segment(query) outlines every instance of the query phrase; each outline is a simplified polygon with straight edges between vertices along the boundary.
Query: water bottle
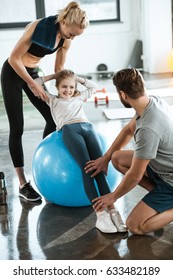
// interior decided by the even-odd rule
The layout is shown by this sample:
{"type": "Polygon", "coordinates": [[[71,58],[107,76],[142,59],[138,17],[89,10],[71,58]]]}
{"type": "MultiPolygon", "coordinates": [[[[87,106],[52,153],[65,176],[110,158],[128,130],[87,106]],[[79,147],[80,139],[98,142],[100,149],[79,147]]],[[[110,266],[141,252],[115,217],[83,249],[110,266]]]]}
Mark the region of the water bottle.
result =
{"type": "Polygon", "coordinates": [[[7,203],[7,193],[5,181],[5,177],[3,172],[0,172],[0,205],[8,204],[7,203]]]}

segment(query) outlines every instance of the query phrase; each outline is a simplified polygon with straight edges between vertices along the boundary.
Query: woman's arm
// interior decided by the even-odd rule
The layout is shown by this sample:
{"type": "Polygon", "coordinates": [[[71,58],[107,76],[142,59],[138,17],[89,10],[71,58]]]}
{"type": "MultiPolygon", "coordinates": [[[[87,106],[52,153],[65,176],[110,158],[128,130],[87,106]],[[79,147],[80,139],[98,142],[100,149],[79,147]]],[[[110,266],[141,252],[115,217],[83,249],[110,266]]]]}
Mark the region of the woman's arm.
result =
{"type": "Polygon", "coordinates": [[[57,50],[56,54],[55,65],[54,69],[55,73],[56,73],[64,69],[64,65],[66,60],[67,53],[69,49],[71,44],[71,40],[69,39],[65,39],[65,40],[62,47],[57,50]]]}
{"type": "Polygon", "coordinates": [[[31,23],[26,27],[26,28],[22,36],[17,43],[14,48],[10,56],[9,57],[9,63],[11,66],[15,71],[28,85],[34,94],[36,96],[42,99],[43,100],[47,97],[43,88],[38,85],[27,72],[22,60],[27,51],[31,45],[31,38],[34,30],[39,20],[36,21],[31,23]]]}
{"type": "Polygon", "coordinates": [[[36,21],[32,23],[28,24],[22,36],[17,43],[13,49],[10,56],[9,55],[9,60],[8,60],[10,64],[18,75],[24,80],[28,83],[32,83],[33,80],[27,72],[23,63],[22,59],[23,57],[27,52],[32,43],[31,40],[32,35],[36,26],[38,22],[39,21],[36,21]]]}
{"type": "MultiPolygon", "coordinates": [[[[39,85],[43,87],[45,90],[45,84],[46,82],[51,80],[54,79],[55,79],[55,74],[49,74],[51,75],[41,76],[40,77],[35,79],[34,81],[39,85]]],[[[50,105],[49,103],[51,98],[52,98],[53,95],[51,94],[46,90],[45,93],[46,91],[47,98],[48,99],[44,100],[48,105],[50,105]]]]}

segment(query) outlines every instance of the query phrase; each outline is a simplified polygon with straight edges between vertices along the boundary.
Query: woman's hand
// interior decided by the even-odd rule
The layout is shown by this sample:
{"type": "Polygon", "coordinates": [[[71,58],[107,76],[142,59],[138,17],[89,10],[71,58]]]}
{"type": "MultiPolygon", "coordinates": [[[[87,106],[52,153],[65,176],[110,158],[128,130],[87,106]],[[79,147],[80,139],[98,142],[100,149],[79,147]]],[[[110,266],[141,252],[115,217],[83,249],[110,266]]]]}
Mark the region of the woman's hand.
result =
{"type": "Polygon", "coordinates": [[[93,177],[95,176],[102,171],[107,175],[108,167],[108,163],[107,159],[103,156],[95,160],[91,160],[87,162],[86,163],[86,167],[84,169],[86,173],[88,173],[92,171],[94,171],[92,175],[90,176],[93,177]]]}
{"type": "Polygon", "coordinates": [[[98,197],[92,200],[93,204],[94,202],[93,207],[96,212],[102,211],[109,206],[113,204],[114,204],[115,201],[113,193],[110,193],[103,196],[99,197],[98,197]]]}
{"type": "Polygon", "coordinates": [[[38,82],[34,82],[34,83],[31,84],[33,85],[28,84],[28,86],[33,93],[34,95],[40,99],[45,102],[49,100],[49,99],[42,85],[41,86],[38,82]]]}

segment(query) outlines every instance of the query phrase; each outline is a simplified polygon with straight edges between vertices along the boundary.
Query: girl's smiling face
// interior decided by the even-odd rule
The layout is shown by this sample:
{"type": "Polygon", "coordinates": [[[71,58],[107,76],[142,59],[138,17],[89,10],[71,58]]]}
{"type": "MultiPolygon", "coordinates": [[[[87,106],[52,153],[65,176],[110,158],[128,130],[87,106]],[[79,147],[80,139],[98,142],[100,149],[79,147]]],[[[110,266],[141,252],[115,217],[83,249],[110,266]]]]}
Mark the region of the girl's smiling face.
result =
{"type": "Polygon", "coordinates": [[[63,79],[59,84],[57,88],[58,90],[58,92],[60,97],[66,99],[70,99],[74,94],[76,86],[75,78],[71,77],[63,79]]]}

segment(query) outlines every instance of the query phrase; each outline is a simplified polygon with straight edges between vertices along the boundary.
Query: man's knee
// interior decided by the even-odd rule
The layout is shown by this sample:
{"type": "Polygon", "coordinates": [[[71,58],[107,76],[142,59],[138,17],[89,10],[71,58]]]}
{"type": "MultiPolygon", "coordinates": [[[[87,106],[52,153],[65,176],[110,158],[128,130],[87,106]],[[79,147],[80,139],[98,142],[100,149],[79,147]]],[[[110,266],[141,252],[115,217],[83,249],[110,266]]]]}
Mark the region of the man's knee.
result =
{"type": "Polygon", "coordinates": [[[144,231],[144,230],[140,224],[136,223],[135,219],[132,217],[128,217],[126,221],[126,224],[130,232],[135,235],[143,235],[147,233],[145,232],[144,231]]]}
{"type": "Polygon", "coordinates": [[[111,161],[113,165],[117,170],[121,170],[121,159],[120,161],[121,155],[120,157],[121,151],[116,151],[112,154],[111,161]]]}
{"type": "Polygon", "coordinates": [[[125,174],[128,170],[130,168],[133,156],[133,153],[135,153],[131,150],[117,150],[119,151],[115,151],[112,155],[112,156],[111,160],[114,167],[123,174],[125,174]]]}

